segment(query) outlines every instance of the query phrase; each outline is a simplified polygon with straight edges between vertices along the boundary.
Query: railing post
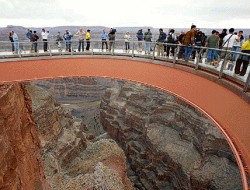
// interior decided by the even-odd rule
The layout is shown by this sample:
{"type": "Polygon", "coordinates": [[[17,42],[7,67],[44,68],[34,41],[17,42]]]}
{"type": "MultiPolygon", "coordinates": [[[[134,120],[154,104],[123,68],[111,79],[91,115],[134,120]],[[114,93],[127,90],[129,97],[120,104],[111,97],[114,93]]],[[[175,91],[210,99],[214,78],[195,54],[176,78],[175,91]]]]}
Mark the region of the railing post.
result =
{"type": "Polygon", "coordinates": [[[73,56],[73,45],[72,41],[69,42],[70,44],[71,55],[73,56]]]}
{"type": "Polygon", "coordinates": [[[197,62],[196,63],[195,70],[198,70],[199,66],[200,58],[201,54],[203,53],[205,49],[204,49],[200,47],[200,51],[197,55],[196,60],[197,62]]]}
{"type": "Polygon", "coordinates": [[[20,59],[22,57],[20,47],[20,43],[19,40],[17,46],[18,44],[18,52],[17,52],[20,59]]]}
{"type": "Polygon", "coordinates": [[[152,59],[153,61],[155,59],[155,55],[156,43],[155,43],[153,48],[153,52],[152,59]]]}
{"type": "Polygon", "coordinates": [[[180,50],[180,45],[178,43],[177,48],[175,48],[173,60],[173,63],[176,63],[176,60],[177,54],[180,50]]]}
{"type": "Polygon", "coordinates": [[[135,47],[134,43],[134,39],[132,39],[132,58],[134,58],[134,49],[135,47]]]}
{"type": "MultiPolygon", "coordinates": [[[[219,74],[219,79],[221,79],[223,75],[224,66],[226,63],[226,59],[227,61],[228,56],[230,56],[230,54],[226,54],[221,66],[219,74]]],[[[219,64],[219,63],[218,62],[218,64],[219,64]]]]}
{"type": "Polygon", "coordinates": [[[248,76],[245,83],[243,91],[246,92],[248,91],[250,80],[250,73],[249,71],[248,76]]]}
{"type": "Polygon", "coordinates": [[[115,40],[113,40],[112,51],[112,57],[114,54],[115,44],[115,40]]]}
{"type": "Polygon", "coordinates": [[[52,49],[51,51],[50,41],[47,41],[49,49],[50,56],[52,57],[52,49]]]}
{"type": "Polygon", "coordinates": [[[94,55],[94,49],[93,45],[89,40],[90,45],[91,43],[91,47],[92,53],[90,54],[94,55]]]}

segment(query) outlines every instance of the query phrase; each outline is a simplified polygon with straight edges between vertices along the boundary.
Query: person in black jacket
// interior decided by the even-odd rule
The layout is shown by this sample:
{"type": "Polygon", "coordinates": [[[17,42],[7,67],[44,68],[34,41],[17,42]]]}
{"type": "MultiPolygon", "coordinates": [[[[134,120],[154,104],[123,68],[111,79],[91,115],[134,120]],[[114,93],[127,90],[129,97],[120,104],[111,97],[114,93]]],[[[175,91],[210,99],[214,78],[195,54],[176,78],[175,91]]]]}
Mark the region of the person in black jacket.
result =
{"type": "Polygon", "coordinates": [[[36,31],[32,32],[34,33],[34,50],[36,54],[38,52],[37,47],[38,43],[37,45],[37,42],[39,38],[36,31]]]}
{"type": "Polygon", "coordinates": [[[138,50],[137,50],[140,54],[142,52],[142,48],[143,36],[142,29],[138,30],[138,32],[136,34],[136,36],[138,40],[138,50]]]}
{"type": "Polygon", "coordinates": [[[164,30],[161,28],[159,30],[160,33],[157,41],[158,42],[157,45],[157,56],[163,56],[164,54],[164,42],[166,39],[166,33],[162,31],[164,30]]]}
{"type": "Polygon", "coordinates": [[[12,49],[13,54],[15,51],[14,42],[12,34],[12,32],[10,32],[9,35],[9,39],[11,43],[12,49]]]}

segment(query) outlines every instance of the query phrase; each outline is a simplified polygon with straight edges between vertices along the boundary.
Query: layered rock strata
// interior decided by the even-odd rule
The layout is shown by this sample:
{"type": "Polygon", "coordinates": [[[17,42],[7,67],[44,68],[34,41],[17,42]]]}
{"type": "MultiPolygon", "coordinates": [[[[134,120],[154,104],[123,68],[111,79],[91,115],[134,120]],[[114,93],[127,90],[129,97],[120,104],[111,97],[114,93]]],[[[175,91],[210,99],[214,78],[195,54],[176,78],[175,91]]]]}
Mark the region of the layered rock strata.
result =
{"type": "Polygon", "coordinates": [[[0,190],[21,189],[28,189],[45,190],[50,189],[48,184],[45,179],[43,164],[41,156],[41,146],[35,124],[31,116],[32,112],[31,105],[31,99],[23,84],[13,83],[11,84],[4,84],[0,85],[0,190]]]}
{"type": "Polygon", "coordinates": [[[100,116],[101,122],[109,135],[119,143],[125,152],[131,169],[128,173],[138,189],[214,189],[233,190],[242,189],[240,173],[233,155],[226,141],[223,136],[213,123],[197,110],[181,100],[164,92],[157,90],[139,84],[127,83],[119,88],[112,88],[106,91],[101,103],[100,110],[100,116]]]}
{"type": "Polygon", "coordinates": [[[27,85],[27,89],[31,95],[33,103],[33,116],[37,124],[37,127],[43,147],[43,157],[45,165],[45,171],[46,177],[52,188],[60,190],[65,189],[69,190],[84,189],[111,189],[133,189],[132,183],[131,183],[126,174],[126,158],[123,152],[113,140],[102,140],[96,141],[94,134],[89,134],[85,127],[81,122],[75,121],[73,117],[58,103],[53,98],[51,94],[45,91],[45,90],[33,85],[27,85]]]}
{"type": "Polygon", "coordinates": [[[110,79],[94,78],[57,78],[59,79],[43,80],[34,81],[31,83],[42,88],[49,92],[56,101],[66,110],[67,110],[70,115],[74,117],[74,120],[84,123],[86,127],[89,131],[95,135],[99,135],[105,132],[102,128],[99,117],[100,113],[99,112],[100,101],[105,92],[107,88],[118,86],[118,82],[114,80],[110,79]]]}

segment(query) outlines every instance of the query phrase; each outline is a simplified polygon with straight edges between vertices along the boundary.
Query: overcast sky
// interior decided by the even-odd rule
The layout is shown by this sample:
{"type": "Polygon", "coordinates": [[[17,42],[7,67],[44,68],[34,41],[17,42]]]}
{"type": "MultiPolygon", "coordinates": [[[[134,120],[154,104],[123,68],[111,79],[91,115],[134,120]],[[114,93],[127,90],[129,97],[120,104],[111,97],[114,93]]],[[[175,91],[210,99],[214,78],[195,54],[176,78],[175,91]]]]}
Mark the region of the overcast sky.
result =
{"type": "Polygon", "coordinates": [[[105,26],[109,27],[132,26],[147,26],[169,28],[189,28],[192,23],[196,24],[200,28],[228,28],[232,27],[237,28],[250,28],[250,4],[249,0],[225,0],[221,1],[215,0],[156,0],[121,0],[123,1],[115,0],[0,0],[0,27],[4,27],[8,25],[18,25],[28,27],[46,27],[71,25],[88,26],[105,26]]]}

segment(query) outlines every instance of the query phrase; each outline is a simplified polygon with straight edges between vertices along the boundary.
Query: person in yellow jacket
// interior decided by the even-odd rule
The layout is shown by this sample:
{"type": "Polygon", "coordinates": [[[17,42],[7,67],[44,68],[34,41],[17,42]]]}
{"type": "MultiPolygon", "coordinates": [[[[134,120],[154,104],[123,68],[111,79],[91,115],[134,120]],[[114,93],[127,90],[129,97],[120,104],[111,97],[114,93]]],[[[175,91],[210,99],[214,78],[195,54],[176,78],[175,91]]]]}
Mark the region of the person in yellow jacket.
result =
{"type": "Polygon", "coordinates": [[[90,46],[90,42],[91,36],[90,31],[88,28],[86,35],[86,43],[87,43],[86,47],[86,51],[89,51],[90,46]]]}
{"type": "Polygon", "coordinates": [[[242,48],[242,53],[246,53],[249,54],[248,56],[244,55],[240,55],[237,61],[236,62],[235,70],[235,74],[240,74],[238,75],[243,76],[245,75],[249,64],[250,59],[250,35],[249,38],[245,43],[242,44],[241,50],[242,48]],[[243,64],[242,68],[241,70],[241,66],[243,64]]]}

